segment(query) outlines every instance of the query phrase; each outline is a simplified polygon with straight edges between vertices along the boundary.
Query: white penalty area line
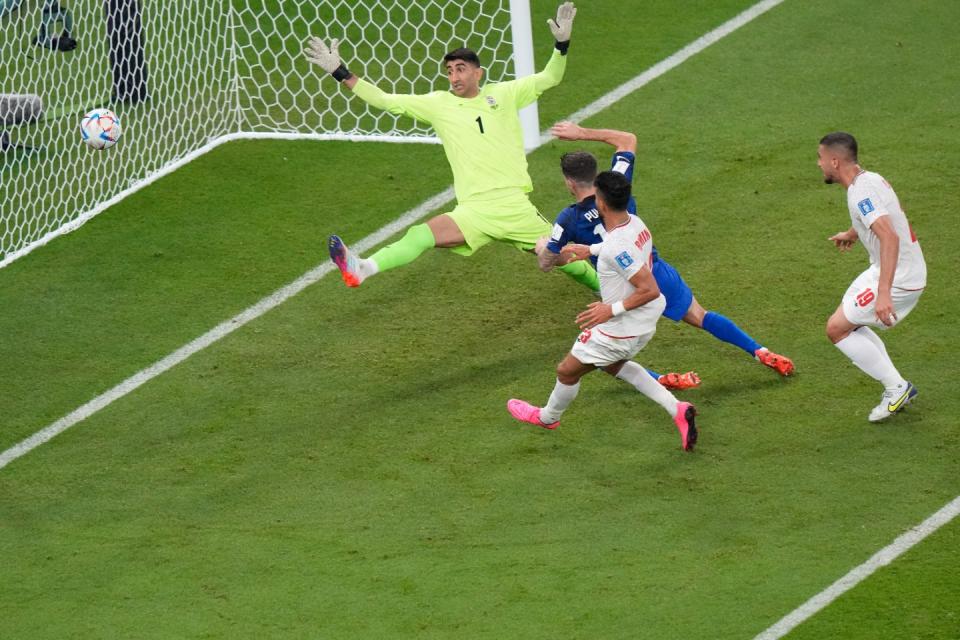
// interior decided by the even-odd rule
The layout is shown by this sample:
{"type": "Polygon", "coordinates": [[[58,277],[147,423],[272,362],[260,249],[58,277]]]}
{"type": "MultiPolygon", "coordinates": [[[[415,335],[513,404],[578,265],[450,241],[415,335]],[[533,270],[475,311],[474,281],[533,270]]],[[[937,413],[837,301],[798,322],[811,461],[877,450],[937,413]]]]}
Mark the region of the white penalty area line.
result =
{"type": "Polygon", "coordinates": [[[850,571],[827,588],[813,597],[769,628],[755,637],[754,640],[778,640],[786,635],[799,625],[826,607],[842,595],[864,580],[880,568],[887,565],[928,536],[957,517],[960,512],[960,496],[957,497],[919,524],[897,538],[893,542],[876,553],[868,560],[850,571]]]}
{"type": "MultiPolygon", "coordinates": [[[[239,314],[215,327],[208,332],[136,374],[0,454],[0,469],[135,390],[142,385],[289,299],[333,270],[332,263],[323,263],[239,314]]],[[[780,0],[764,0],[754,5],[655,65],[567,118],[572,121],[578,122],[599,112],[647,84],[784,1],[780,0]]],[[[421,219],[429,213],[452,200],[454,196],[453,188],[449,187],[424,202],[373,234],[352,245],[359,252],[367,251],[421,219]]],[[[539,145],[528,151],[529,153],[551,139],[548,132],[543,132],[539,145]]]]}

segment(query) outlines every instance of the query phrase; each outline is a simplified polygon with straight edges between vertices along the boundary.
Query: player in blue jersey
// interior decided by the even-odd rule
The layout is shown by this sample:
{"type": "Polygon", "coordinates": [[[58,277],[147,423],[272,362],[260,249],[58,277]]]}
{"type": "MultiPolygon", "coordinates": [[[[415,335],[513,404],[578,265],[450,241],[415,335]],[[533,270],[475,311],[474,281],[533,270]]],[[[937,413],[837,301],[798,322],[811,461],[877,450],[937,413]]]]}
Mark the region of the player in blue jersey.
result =
{"type": "MultiPolygon", "coordinates": [[[[594,263],[606,233],[596,210],[594,180],[597,174],[597,159],[587,152],[574,152],[563,155],[561,166],[568,189],[577,201],[563,210],[556,219],[551,236],[537,245],[540,268],[546,271],[571,259],[591,258],[594,263]]],[[[783,376],[788,376],[795,370],[791,359],[766,349],[727,317],[703,308],[676,269],[660,257],[655,246],[652,252],[652,273],[668,303],[662,315],[676,322],[681,320],[706,331],[718,339],[736,346],[764,365],[773,369],[783,376]]],[[[588,129],[570,122],[562,122],[552,128],[550,133],[562,140],[581,140],[605,142],[615,148],[611,168],[632,180],[637,138],[628,132],[602,129],[588,129]]],[[[669,388],[689,388],[700,383],[696,375],[686,379],[689,374],[669,374],[663,377],[651,370],[649,373],[669,388]]],[[[636,203],[632,196],[627,211],[636,215],[636,203]]]]}

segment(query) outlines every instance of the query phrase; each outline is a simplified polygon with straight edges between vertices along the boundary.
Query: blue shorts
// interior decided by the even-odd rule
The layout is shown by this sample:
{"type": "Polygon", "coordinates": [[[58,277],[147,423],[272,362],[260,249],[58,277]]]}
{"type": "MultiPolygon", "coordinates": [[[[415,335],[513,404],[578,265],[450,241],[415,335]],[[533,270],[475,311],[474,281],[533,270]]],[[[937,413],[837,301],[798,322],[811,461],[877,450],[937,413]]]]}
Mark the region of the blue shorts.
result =
{"type": "Polygon", "coordinates": [[[652,272],[660,290],[665,297],[667,303],[662,315],[676,322],[681,320],[688,310],[693,300],[693,295],[692,291],[675,268],[659,257],[653,264],[652,272]]]}

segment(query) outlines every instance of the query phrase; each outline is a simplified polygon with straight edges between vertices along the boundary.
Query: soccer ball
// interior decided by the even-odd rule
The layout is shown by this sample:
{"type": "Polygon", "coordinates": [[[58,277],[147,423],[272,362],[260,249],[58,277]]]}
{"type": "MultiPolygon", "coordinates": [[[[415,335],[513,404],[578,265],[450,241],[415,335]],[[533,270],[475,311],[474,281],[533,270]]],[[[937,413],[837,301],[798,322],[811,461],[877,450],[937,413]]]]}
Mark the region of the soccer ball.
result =
{"type": "Polygon", "coordinates": [[[94,109],[83,116],[80,125],[81,134],[84,142],[94,148],[100,150],[112,147],[117,141],[121,134],[121,125],[117,116],[111,111],[107,109],[94,109]]]}

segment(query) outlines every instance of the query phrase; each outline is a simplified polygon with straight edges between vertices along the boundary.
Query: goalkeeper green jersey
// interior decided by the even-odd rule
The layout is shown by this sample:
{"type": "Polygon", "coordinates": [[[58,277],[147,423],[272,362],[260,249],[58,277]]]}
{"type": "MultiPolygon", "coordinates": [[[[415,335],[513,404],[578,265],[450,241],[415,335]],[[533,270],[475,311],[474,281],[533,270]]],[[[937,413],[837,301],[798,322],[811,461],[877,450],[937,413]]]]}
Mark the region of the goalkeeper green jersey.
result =
{"type": "Polygon", "coordinates": [[[528,173],[521,126],[518,111],[533,102],[546,90],[558,84],[564,75],[567,58],[555,50],[543,71],[517,80],[485,84],[475,98],[461,98],[448,91],[436,91],[426,94],[388,94],[360,78],[352,91],[372,106],[397,115],[405,115],[432,126],[442,143],[453,174],[457,200],[462,203],[496,197],[505,190],[519,190],[524,193],[532,191],[532,183],[528,173]]]}

